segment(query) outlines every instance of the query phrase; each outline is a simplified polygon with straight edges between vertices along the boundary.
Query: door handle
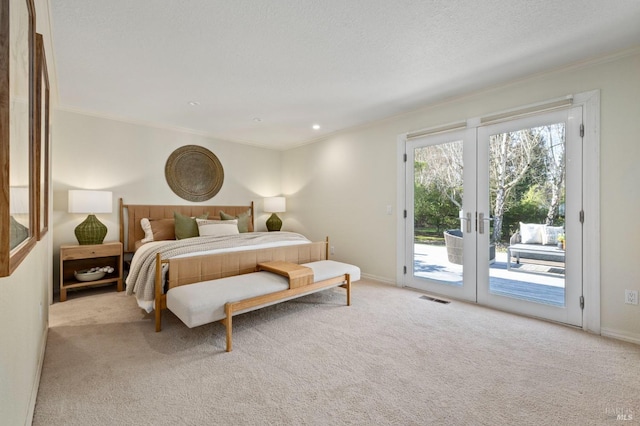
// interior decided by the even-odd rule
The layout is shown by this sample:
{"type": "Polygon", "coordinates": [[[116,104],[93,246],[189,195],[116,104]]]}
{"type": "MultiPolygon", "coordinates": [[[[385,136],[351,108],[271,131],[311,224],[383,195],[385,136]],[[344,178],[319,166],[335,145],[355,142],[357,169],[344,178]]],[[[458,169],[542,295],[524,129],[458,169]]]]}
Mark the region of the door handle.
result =
{"type": "Polygon", "coordinates": [[[466,221],[466,232],[469,233],[471,232],[471,224],[472,220],[471,217],[471,213],[467,212],[469,213],[466,213],[466,217],[460,217],[461,220],[466,221]]]}
{"type": "Polygon", "coordinates": [[[479,219],[478,230],[479,234],[483,234],[484,232],[484,225],[485,221],[489,222],[494,219],[492,218],[486,218],[484,217],[484,213],[479,213],[479,219]]]}

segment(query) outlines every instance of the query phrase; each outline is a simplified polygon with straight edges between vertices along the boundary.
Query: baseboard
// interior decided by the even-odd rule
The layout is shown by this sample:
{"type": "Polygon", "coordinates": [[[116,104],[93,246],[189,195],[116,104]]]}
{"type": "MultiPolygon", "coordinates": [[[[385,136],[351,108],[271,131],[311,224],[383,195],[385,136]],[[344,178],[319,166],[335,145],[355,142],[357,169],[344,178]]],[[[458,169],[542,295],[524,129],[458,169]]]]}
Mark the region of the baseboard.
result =
{"type": "Polygon", "coordinates": [[[394,286],[399,286],[394,280],[387,278],[376,276],[371,274],[361,273],[361,277],[366,279],[375,281],[387,284],[390,284],[394,286]]]}
{"type": "Polygon", "coordinates": [[[631,333],[623,331],[612,329],[601,327],[601,336],[609,337],[633,343],[640,345],[640,334],[635,333],[631,333]]]}
{"type": "Polygon", "coordinates": [[[45,324],[45,329],[42,335],[41,344],[41,350],[39,356],[37,370],[32,387],[32,390],[28,410],[27,416],[25,422],[25,426],[28,426],[32,424],[39,387],[43,366],[47,340],[48,334],[48,321],[45,324]]]}

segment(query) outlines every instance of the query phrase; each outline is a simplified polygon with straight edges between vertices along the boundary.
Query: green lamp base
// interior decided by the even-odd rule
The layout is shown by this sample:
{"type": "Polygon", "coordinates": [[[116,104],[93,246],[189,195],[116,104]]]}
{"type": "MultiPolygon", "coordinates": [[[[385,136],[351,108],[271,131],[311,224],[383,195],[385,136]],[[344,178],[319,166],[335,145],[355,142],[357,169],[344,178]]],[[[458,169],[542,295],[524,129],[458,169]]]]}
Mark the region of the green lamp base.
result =
{"type": "Polygon", "coordinates": [[[269,232],[276,231],[280,231],[282,226],[282,220],[274,213],[272,213],[272,214],[266,222],[266,225],[269,232]]]}
{"type": "Polygon", "coordinates": [[[107,227],[98,220],[94,214],[89,214],[87,219],[77,226],[74,231],[77,239],[80,245],[102,244],[107,233],[107,227]]]}

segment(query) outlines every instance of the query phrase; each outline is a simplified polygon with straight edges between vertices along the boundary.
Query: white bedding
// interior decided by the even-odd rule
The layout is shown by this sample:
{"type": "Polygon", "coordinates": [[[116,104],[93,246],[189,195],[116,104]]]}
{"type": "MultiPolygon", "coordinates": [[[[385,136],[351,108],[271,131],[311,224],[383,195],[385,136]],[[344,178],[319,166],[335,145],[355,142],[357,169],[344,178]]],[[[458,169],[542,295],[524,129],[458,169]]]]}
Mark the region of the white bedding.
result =
{"type": "Polygon", "coordinates": [[[135,294],[138,305],[148,313],[154,309],[154,300],[155,256],[157,252],[161,253],[163,259],[185,257],[197,255],[260,249],[274,247],[307,244],[312,242],[298,233],[284,232],[271,233],[267,232],[253,232],[221,237],[198,237],[175,241],[164,241],[150,242],[143,245],[136,251],[133,257],[129,274],[126,280],[127,295],[135,294]]]}

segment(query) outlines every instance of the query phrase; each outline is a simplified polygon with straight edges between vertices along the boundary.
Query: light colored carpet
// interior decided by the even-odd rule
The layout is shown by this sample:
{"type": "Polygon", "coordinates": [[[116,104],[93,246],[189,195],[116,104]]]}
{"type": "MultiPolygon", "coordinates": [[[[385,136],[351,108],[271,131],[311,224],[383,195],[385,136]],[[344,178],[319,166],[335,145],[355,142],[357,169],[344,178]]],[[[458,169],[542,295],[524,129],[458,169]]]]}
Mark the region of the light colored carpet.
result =
{"type": "Polygon", "coordinates": [[[190,330],[166,310],[163,331],[155,334],[152,317],[140,312],[133,297],[112,291],[72,293],[69,301],[52,305],[46,353],[33,425],[341,425],[420,425],[431,424],[464,425],[587,425],[614,424],[618,413],[634,418],[622,424],[637,423],[640,416],[640,346],[592,335],[571,328],[458,302],[445,305],[420,298],[421,293],[364,280],[354,284],[352,307],[345,307],[344,289],[330,290],[234,318],[234,351],[224,353],[224,328],[219,322],[190,330]]]}

